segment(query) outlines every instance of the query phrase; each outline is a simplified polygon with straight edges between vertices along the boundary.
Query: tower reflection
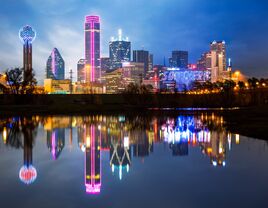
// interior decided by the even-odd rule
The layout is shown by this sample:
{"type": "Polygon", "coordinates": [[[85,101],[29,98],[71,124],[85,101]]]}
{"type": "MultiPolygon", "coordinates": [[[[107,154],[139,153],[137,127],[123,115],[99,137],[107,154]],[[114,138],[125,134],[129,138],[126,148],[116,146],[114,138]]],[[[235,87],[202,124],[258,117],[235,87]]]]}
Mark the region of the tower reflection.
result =
{"type": "Polygon", "coordinates": [[[36,168],[33,165],[33,156],[32,152],[35,135],[36,134],[35,129],[37,125],[35,119],[31,118],[22,118],[21,121],[21,127],[24,140],[23,149],[23,155],[24,163],[19,172],[19,177],[22,182],[28,185],[32,183],[36,180],[37,176],[37,172],[36,168]]]}
{"type": "Polygon", "coordinates": [[[85,180],[86,192],[90,194],[96,194],[100,193],[101,187],[101,134],[101,126],[97,127],[96,129],[96,125],[91,124],[89,125],[85,125],[79,132],[83,139],[84,143],[83,147],[85,152],[85,180]]]}

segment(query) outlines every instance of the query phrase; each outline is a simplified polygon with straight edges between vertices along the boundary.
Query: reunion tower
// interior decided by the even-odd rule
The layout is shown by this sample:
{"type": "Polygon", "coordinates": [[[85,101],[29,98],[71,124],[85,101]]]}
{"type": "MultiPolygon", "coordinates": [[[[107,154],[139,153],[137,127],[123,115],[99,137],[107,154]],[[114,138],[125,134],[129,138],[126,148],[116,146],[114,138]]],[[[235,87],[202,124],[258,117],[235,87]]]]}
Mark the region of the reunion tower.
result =
{"type": "Polygon", "coordinates": [[[20,29],[19,33],[19,37],[23,43],[23,62],[24,76],[24,80],[28,81],[27,80],[29,76],[30,78],[32,74],[32,43],[34,40],[36,36],[36,33],[31,26],[27,25],[20,29]]]}

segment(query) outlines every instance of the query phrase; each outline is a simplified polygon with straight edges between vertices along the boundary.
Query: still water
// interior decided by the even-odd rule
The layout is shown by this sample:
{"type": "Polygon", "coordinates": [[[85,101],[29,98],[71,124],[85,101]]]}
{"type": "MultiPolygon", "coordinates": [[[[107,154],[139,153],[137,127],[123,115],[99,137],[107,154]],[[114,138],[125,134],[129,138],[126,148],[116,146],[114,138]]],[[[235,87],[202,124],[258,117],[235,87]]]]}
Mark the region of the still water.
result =
{"type": "Polygon", "coordinates": [[[130,116],[118,115],[114,116],[102,115],[74,116],[40,116],[4,118],[0,119],[0,207],[95,207],[109,208],[160,207],[183,207],[268,207],[268,146],[266,141],[249,138],[225,131],[224,118],[210,113],[202,113],[197,115],[155,116],[130,116]]]}

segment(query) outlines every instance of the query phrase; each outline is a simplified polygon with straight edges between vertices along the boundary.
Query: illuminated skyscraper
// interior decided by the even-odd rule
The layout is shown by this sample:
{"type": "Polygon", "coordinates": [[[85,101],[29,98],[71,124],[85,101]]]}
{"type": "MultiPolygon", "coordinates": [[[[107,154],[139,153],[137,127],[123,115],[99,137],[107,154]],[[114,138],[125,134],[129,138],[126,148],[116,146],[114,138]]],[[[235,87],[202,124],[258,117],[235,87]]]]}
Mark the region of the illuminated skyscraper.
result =
{"type": "Polygon", "coordinates": [[[225,41],[214,41],[210,44],[211,62],[211,80],[212,82],[216,82],[222,80],[223,78],[223,74],[226,70],[226,46],[225,41]]]}
{"type": "Polygon", "coordinates": [[[85,83],[86,79],[85,74],[85,70],[86,60],[84,59],[80,59],[77,64],[77,81],[80,82],[85,83]]]}
{"type": "Polygon", "coordinates": [[[31,26],[27,25],[22,28],[21,28],[19,32],[19,36],[21,40],[23,43],[23,62],[24,76],[24,80],[26,81],[32,77],[32,43],[34,40],[36,36],[36,33],[31,26]]]}
{"type": "Polygon", "coordinates": [[[86,66],[85,71],[86,83],[93,82],[99,82],[101,77],[100,60],[100,20],[99,16],[86,16],[85,19],[85,56],[86,66]]]}
{"type": "Polygon", "coordinates": [[[109,44],[109,52],[111,64],[111,70],[112,70],[123,67],[122,66],[122,62],[129,62],[131,58],[131,43],[128,39],[128,38],[123,39],[122,36],[122,30],[119,30],[118,39],[116,39],[112,38],[109,44]]]}
{"type": "Polygon", "coordinates": [[[58,80],[62,80],[64,79],[65,69],[65,64],[63,59],[57,48],[54,48],[51,53],[47,61],[46,70],[46,78],[50,79],[49,78],[58,80]]]}
{"type": "Polygon", "coordinates": [[[133,62],[140,63],[144,63],[144,73],[143,71],[144,76],[145,76],[149,69],[149,51],[141,50],[134,50],[133,53],[133,62]]]}

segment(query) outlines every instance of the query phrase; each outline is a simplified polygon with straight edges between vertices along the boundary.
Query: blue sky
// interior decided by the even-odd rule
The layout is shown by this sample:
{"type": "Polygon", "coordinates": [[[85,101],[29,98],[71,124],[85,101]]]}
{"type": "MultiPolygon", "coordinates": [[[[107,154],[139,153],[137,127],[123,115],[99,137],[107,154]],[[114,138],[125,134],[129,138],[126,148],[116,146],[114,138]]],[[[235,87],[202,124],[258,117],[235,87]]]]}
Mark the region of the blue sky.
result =
{"type": "Polygon", "coordinates": [[[83,28],[84,16],[90,14],[101,16],[101,56],[108,56],[108,43],[111,36],[116,36],[119,28],[123,29],[123,35],[128,36],[132,44],[132,49],[139,49],[144,48],[154,54],[154,64],[162,64],[164,55],[168,59],[172,50],[188,50],[191,62],[195,63],[202,53],[209,50],[209,43],[214,40],[224,40],[228,43],[227,55],[233,59],[234,69],[240,69],[249,76],[268,77],[268,2],[264,0],[0,0],[0,71],[17,66],[22,66],[22,45],[18,37],[18,29],[29,23],[37,32],[37,37],[34,43],[33,66],[39,81],[44,79],[46,61],[53,48],[57,47],[65,60],[67,72],[71,67],[76,73],[76,62],[85,55],[83,43],[84,39],[83,28]]]}

